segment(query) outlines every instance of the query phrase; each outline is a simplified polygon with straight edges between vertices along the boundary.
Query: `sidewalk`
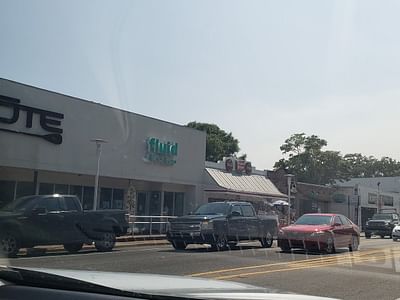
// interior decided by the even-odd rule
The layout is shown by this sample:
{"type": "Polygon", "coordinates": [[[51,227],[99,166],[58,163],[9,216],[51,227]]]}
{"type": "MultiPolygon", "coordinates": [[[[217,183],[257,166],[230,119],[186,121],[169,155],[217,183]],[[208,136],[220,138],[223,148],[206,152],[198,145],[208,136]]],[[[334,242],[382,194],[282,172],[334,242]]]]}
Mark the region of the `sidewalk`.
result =
{"type": "MultiPolygon", "coordinates": [[[[165,239],[165,235],[137,236],[127,235],[125,236],[117,237],[117,241],[114,249],[122,248],[127,247],[152,246],[156,246],[169,245],[170,243],[165,239]]],[[[38,246],[32,249],[23,249],[19,252],[22,254],[27,254],[31,255],[47,253],[51,253],[66,252],[62,245],[51,245],[47,246],[38,246]]],[[[88,250],[95,249],[94,245],[84,245],[82,250],[88,250]]]]}

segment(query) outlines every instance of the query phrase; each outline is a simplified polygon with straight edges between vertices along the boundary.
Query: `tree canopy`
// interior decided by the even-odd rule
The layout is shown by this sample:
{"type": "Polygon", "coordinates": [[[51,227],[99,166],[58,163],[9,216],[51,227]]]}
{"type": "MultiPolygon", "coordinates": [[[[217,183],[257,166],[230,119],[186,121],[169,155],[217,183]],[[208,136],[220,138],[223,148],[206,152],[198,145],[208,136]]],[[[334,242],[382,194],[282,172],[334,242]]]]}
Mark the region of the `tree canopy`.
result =
{"type": "MultiPolygon", "coordinates": [[[[218,127],[218,126],[214,124],[195,122],[195,121],[187,124],[186,126],[192,128],[206,132],[207,135],[206,140],[206,160],[216,162],[223,159],[223,157],[229,157],[227,156],[237,155],[240,149],[239,146],[239,140],[233,137],[231,132],[228,133],[218,127]]],[[[239,158],[246,159],[246,154],[244,154],[239,158]]]]}
{"type": "Polygon", "coordinates": [[[304,182],[318,184],[325,184],[332,183],[336,180],[346,180],[350,178],[388,176],[400,176],[400,162],[388,157],[383,157],[380,160],[372,156],[365,156],[360,153],[347,154],[343,155],[338,151],[322,150],[328,145],[327,141],[315,135],[308,136],[304,133],[297,133],[289,137],[280,148],[282,152],[288,158],[283,158],[274,164],[275,169],[282,168],[296,175],[298,180],[304,182]]]}

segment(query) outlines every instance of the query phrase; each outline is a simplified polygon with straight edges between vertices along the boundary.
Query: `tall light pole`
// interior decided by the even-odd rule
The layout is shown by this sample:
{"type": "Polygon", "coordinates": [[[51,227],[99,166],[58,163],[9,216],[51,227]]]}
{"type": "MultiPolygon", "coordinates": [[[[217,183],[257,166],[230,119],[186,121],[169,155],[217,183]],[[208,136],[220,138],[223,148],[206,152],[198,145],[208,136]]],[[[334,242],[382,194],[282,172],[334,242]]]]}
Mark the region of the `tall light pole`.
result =
{"type": "Polygon", "coordinates": [[[287,177],[288,193],[288,225],[290,225],[291,221],[291,184],[292,178],[295,176],[292,174],[286,174],[285,177],[287,177]]]}
{"type": "Polygon", "coordinates": [[[381,198],[380,195],[380,182],[378,182],[377,185],[378,189],[377,198],[377,209],[378,211],[376,212],[380,213],[382,209],[382,204],[380,198],[381,198]]]}
{"type": "Polygon", "coordinates": [[[103,139],[92,139],[91,141],[96,143],[96,147],[97,163],[97,169],[95,179],[94,199],[93,204],[93,210],[97,210],[98,196],[99,175],[100,169],[100,164],[102,145],[103,143],[107,143],[107,141],[103,139]]]}

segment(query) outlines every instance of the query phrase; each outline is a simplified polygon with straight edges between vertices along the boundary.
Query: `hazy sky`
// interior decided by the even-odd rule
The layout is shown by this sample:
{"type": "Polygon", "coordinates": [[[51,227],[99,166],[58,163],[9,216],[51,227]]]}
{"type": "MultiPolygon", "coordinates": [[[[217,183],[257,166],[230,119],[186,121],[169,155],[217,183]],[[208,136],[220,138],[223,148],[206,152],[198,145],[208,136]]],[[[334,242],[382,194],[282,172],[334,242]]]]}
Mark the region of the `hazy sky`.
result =
{"type": "Polygon", "coordinates": [[[323,1],[285,0],[265,1],[188,1],[133,1],[53,1],[0,0],[0,77],[6,78],[181,124],[194,120],[215,123],[239,139],[241,148],[257,168],[270,168],[282,156],[279,147],[289,135],[299,132],[318,135],[328,140],[328,148],[346,153],[358,152],[379,157],[387,155],[400,160],[400,140],[398,136],[400,108],[400,1],[323,1]]]}

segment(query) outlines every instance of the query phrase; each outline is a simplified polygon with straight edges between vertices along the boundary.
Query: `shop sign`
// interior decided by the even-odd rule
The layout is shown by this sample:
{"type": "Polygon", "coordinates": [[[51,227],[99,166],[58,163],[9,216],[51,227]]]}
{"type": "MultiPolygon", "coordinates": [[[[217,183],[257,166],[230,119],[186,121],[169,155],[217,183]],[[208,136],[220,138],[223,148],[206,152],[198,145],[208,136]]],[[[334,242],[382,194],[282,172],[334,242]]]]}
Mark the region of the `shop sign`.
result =
{"type": "Polygon", "coordinates": [[[251,162],[245,161],[246,160],[241,160],[234,158],[225,158],[225,168],[227,172],[231,173],[234,171],[237,173],[241,174],[244,173],[248,175],[251,175],[252,171],[252,167],[251,162]]]}
{"type": "Polygon", "coordinates": [[[169,141],[165,142],[160,141],[159,139],[154,137],[149,137],[146,142],[147,146],[147,151],[145,157],[146,160],[148,161],[170,166],[176,164],[176,159],[178,155],[178,143],[169,141]]]}
{"type": "Polygon", "coordinates": [[[0,123],[7,124],[15,124],[19,120],[21,111],[25,111],[26,113],[24,128],[32,128],[33,118],[33,114],[39,115],[39,121],[41,128],[47,132],[46,134],[41,134],[7,128],[0,128],[1,131],[25,135],[41,138],[51,143],[58,145],[62,143],[62,136],[63,130],[61,127],[61,121],[64,117],[63,114],[51,111],[45,110],[30,106],[23,105],[19,99],[14,98],[2,95],[0,95],[0,106],[4,107],[12,112],[7,116],[0,116],[0,123]]]}

